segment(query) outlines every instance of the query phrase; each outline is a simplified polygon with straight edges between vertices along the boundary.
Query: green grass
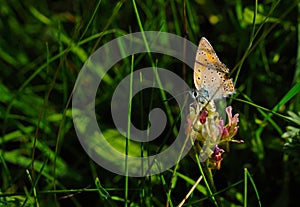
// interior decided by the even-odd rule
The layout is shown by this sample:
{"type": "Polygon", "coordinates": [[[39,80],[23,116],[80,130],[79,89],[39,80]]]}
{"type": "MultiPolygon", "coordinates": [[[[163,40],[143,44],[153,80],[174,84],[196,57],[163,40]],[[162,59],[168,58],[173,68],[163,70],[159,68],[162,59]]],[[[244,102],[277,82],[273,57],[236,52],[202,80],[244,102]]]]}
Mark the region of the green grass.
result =
{"type": "MultiPolygon", "coordinates": [[[[199,177],[203,177],[185,202],[183,206],[298,206],[295,188],[299,183],[299,156],[300,66],[300,4],[295,1],[228,1],[139,1],[83,1],[75,0],[71,3],[55,1],[30,1],[26,3],[14,0],[1,2],[0,43],[0,121],[1,125],[0,152],[0,206],[88,206],[133,206],[177,206],[188,193],[199,177]],[[104,169],[89,158],[79,142],[73,126],[71,97],[76,79],[85,62],[99,47],[116,38],[129,33],[143,31],[159,31],[172,33],[186,38],[197,45],[204,35],[212,44],[219,57],[229,68],[236,87],[237,93],[228,100],[234,112],[240,114],[239,131],[235,139],[245,140],[243,144],[232,143],[223,155],[222,167],[209,176],[201,164],[186,156],[172,168],[160,174],[141,178],[117,175],[104,169]]],[[[139,143],[127,140],[117,131],[110,114],[110,102],[115,89],[124,77],[143,67],[164,68],[178,74],[193,88],[193,71],[174,58],[149,52],[127,57],[115,64],[104,77],[99,87],[96,102],[97,119],[105,138],[121,152],[141,156],[152,155],[167,148],[178,135],[181,111],[171,95],[162,90],[152,89],[139,92],[130,104],[128,117],[136,127],[144,130],[149,127],[148,116],[150,110],[159,107],[164,110],[168,121],[165,129],[158,139],[150,143],[139,143]]],[[[88,122],[82,124],[82,130],[88,130],[88,122]]],[[[161,84],[159,74],[155,79],[161,84]]]]}

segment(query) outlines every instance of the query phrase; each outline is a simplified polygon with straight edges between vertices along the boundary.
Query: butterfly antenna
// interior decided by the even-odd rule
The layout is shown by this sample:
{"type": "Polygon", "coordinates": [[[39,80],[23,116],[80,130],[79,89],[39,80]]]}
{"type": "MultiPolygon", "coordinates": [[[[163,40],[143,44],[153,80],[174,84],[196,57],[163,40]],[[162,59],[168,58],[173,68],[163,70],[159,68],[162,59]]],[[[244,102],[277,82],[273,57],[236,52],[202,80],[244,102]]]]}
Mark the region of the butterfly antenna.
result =
{"type": "Polygon", "coordinates": [[[171,100],[176,98],[177,97],[189,92],[190,91],[184,91],[182,92],[181,92],[176,95],[171,97],[164,100],[163,101],[163,102],[167,102],[171,100]]]}

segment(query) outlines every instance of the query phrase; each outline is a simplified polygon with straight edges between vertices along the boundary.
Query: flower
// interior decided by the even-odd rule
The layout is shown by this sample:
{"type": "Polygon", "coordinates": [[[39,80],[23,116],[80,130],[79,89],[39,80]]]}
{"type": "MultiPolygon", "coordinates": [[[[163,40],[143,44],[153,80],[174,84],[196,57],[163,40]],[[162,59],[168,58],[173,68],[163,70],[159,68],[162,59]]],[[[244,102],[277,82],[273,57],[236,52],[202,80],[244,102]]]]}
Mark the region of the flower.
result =
{"type": "Polygon", "coordinates": [[[216,145],[214,152],[212,155],[211,162],[212,163],[214,168],[219,170],[221,167],[221,161],[223,160],[222,155],[225,151],[222,149],[217,146],[219,145],[216,145]]]}
{"type": "Polygon", "coordinates": [[[224,141],[228,141],[243,142],[243,140],[233,140],[233,138],[237,133],[239,126],[238,127],[239,118],[239,114],[234,114],[236,115],[232,116],[232,106],[227,106],[225,110],[227,114],[228,120],[228,124],[224,126],[224,122],[222,119],[219,124],[220,124],[220,128],[222,129],[222,133],[221,140],[224,141]]]}
{"type": "Polygon", "coordinates": [[[199,117],[199,122],[200,120],[201,124],[204,124],[206,121],[206,119],[208,115],[208,111],[205,109],[203,109],[200,114],[199,117]]]}
{"type": "Polygon", "coordinates": [[[238,127],[239,119],[238,120],[239,114],[232,115],[232,106],[228,106],[225,110],[228,118],[228,123],[225,125],[224,119],[221,119],[219,114],[216,110],[215,102],[211,100],[205,103],[196,101],[191,104],[187,120],[187,124],[186,133],[194,139],[194,143],[195,149],[198,155],[201,162],[208,160],[208,164],[211,168],[216,169],[220,169],[221,165],[221,161],[223,160],[222,155],[225,151],[217,145],[222,143],[232,141],[242,143],[242,140],[232,140],[237,133],[239,126],[238,127]]]}

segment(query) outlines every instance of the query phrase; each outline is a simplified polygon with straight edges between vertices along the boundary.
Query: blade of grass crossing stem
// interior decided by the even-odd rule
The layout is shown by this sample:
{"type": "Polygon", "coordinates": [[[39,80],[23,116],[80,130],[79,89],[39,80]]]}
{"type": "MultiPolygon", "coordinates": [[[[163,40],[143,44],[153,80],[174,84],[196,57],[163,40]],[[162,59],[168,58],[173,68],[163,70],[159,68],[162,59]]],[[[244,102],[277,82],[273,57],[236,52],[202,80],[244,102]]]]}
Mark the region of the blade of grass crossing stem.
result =
{"type": "Polygon", "coordinates": [[[27,192],[26,198],[22,206],[27,206],[26,204],[28,200],[32,193],[33,193],[34,199],[37,207],[38,205],[39,207],[39,203],[37,198],[37,194],[36,187],[39,180],[41,176],[45,166],[48,161],[48,159],[46,159],[43,163],[43,164],[36,179],[33,182],[33,180],[30,173],[28,169],[26,169],[26,173],[28,178],[31,185],[31,189],[30,190],[28,194],[27,192]]]}
{"type": "Polygon", "coordinates": [[[116,203],[114,202],[113,201],[110,195],[106,189],[102,186],[98,177],[96,177],[95,182],[96,187],[100,196],[101,200],[106,201],[106,204],[111,207],[117,207],[116,203]]]}
{"type": "Polygon", "coordinates": [[[27,169],[26,168],[26,173],[29,181],[31,185],[30,191],[27,193],[26,194],[26,198],[22,206],[22,207],[26,206],[26,204],[28,200],[32,193],[33,193],[34,201],[35,199],[36,206],[39,206],[39,201],[38,203],[36,189],[34,185],[34,183],[30,174],[29,170],[27,169]]]}

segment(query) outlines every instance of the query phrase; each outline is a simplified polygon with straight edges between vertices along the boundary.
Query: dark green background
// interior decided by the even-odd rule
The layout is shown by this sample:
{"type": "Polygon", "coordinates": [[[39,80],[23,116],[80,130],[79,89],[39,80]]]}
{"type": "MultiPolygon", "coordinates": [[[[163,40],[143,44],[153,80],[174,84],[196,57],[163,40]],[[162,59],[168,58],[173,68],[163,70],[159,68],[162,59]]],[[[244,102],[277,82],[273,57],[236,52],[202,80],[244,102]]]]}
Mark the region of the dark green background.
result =
{"type": "MultiPolygon", "coordinates": [[[[197,44],[202,36],[206,37],[212,44],[219,57],[229,68],[238,93],[230,100],[235,114],[240,113],[239,133],[235,139],[244,139],[244,144],[230,144],[230,151],[226,150],[221,170],[214,172],[214,179],[217,190],[224,199],[224,206],[243,206],[242,197],[244,193],[244,167],[248,168],[261,199],[262,206],[294,206],[298,205],[299,165],[299,157],[289,150],[285,153],[283,145],[289,141],[281,137],[289,125],[300,128],[294,122],[287,119],[287,111],[299,112],[299,96],[288,93],[300,80],[299,51],[299,6],[295,0],[279,1],[260,1],[256,8],[254,1],[216,1],[201,0],[195,1],[136,1],[136,12],[132,1],[78,1],[32,1],[0,0],[0,9],[0,126],[1,132],[0,205],[19,206],[124,206],[125,192],[128,191],[128,206],[165,206],[167,198],[166,193],[170,183],[172,172],[167,172],[148,178],[129,178],[129,187],[125,188],[125,177],[114,174],[103,169],[90,160],[78,142],[73,125],[69,100],[77,76],[86,59],[100,46],[115,38],[128,33],[141,31],[141,26],[145,30],[170,32],[186,38],[197,44]],[[275,115],[267,122],[268,111],[273,109],[278,104],[275,115]],[[255,8],[258,12],[254,29],[253,20],[253,12],[255,8]],[[95,182],[97,176],[103,188],[96,187],[95,182]],[[56,189],[65,192],[54,191],[54,175],[56,189]],[[81,189],[92,189],[87,192],[80,192],[81,189]],[[242,181],[237,185],[233,184],[242,181]]],[[[113,90],[122,79],[130,73],[130,56],[114,66],[108,73],[108,81],[99,86],[99,95],[96,101],[96,107],[101,128],[114,135],[115,127],[110,116],[110,100],[113,90]]],[[[155,106],[166,107],[160,96],[159,91],[143,91],[133,103],[133,122],[145,130],[148,111],[155,106]]],[[[134,69],[151,66],[153,62],[159,67],[166,68],[185,78],[192,88],[192,70],[185,71],[180,61],[154,53],[152,61],[146,54],[136,55],[134,69]]],[[[178,172],[196,181],[200,174],[199,169],[191,158],[187,157],[180,162],[178,172]]],[[[192,186],[185,180],[179,177],[171,195],[172,202],[175,207],[184,197],[192,186]]],[[[201,201],[205,196],[196,190],[185,204],[192,206],[214,206],[208,199],[201,201]]],[[[151,143],[154,151],[162,144],[161,140],[167,139],[166,145],[173,141],[172,124],[168,126],[158,141],[151,143]]],[[[258,206],[258,201],[253,188],[248,179],[248,206],[258,206]]],[[[180,114],[174,100],[170,100],[167,105],[175,118],[180,114]]],[[[299,145],[294,144],[292,148],[297,152],[299,145]]],[[[297,94],[300,85],[292,90],[297,94]]],[[[124,150],[120,144],[119,149],[124,150]]]]}

